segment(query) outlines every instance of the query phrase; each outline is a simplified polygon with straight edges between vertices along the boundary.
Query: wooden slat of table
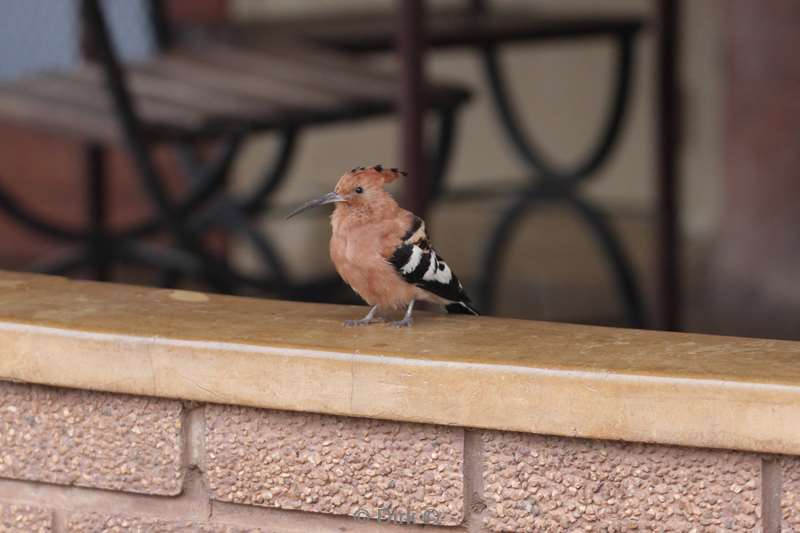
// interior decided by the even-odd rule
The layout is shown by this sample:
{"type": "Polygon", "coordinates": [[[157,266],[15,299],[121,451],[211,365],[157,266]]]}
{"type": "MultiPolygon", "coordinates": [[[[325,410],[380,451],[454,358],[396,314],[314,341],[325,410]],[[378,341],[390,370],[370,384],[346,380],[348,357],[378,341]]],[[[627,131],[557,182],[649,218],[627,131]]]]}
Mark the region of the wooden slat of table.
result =
{"type": "MultiPolygon", "coordinates": [[[[357,79],[376,87],[391,97],[393,107],[396,95],[399,90],[400,73],[375,66],[363,60],[355,60],[338,54],[334,54],[315,45],[304,43],[299,46],[291,41],[284,40],[261,43],[256,40],[247,44],[252,54],[267,58],[295,62],[330,76],[347,76],[357,79]]],[[[445,83],[427,83],[425,87],[427,106],[435,108],[450,107],[467,99],[470,93],[463,87],[445,83]]],[[[218,45],[221,49],[224,45],[218,45]]]]}
{"type": "MultiPolygon", "coordinates": [[[[269,49],[250,52],[223,45],[176,53],[148,63],[129,65],[126,78],[149,137],[166,139],[187,138],[217,132],[227,127],[280,128],[351,118],[359,118],[391,111],[395,105],[394,97],[398,86],[396,76],[323,51],[282,43],[269,49]]],[[[97,140],[120,141],[119,128],[101,70],[95,65],[87,64],[66,72],[45,74],[21,80],[6,90],[1,110],[15,120],[30,120],[34,126],[97,140]]],[[[449,105],[466,95],[465,91],[436,88],[429,100],[449,105]]]]}
{"type": "Polygon", "coordinates": [[[300,87],[262,75],[237,71],[232,69],[224,70],[195,59],[177,56],[165,56],[152,66],[153,71],[185,80],[205,88],[250,96],[285,106],[304,109],[309,108],[320,108],[325,109],[346,103],[331,94],[300,87]]]}
{"type": "MultiPolygon", "coordinates": [[[[127,69],[127,79],[130,89],[137,98],[143,97],[177,103],[181,106],[202,114],[207,117],[232,116],[248,116],[255,112],[269,112],[274,106],[249,98],[239,95],[235,96],[225,92],[211,90],[196,86],[179,79],[167,78],[150,71],[143,65],[132,64],[127,69]]],[[[92,82],[96,82],[102,79],[103,74],[98,68],[92,65],[87,65],[71,73],[74,77],[92,82]]]]}
{"type": "MultiPolygon", "coordinates": [[[[45,99],[54,100],[69,105],[74,105],[89,108],[107,117],[113,124],[117,124],[109,92],[103,85],[72,77],[68,74],[50,74],[20,81],[18,85],[24,90],[45,99]]],[[[148,97],[136,99],[136,105],[143,121],[152,124],[157,128],[182,129],[189,131],[201,129],[206,118],[196,111],[175,102],[169,102],[148,97]]]]}
{"type": "Polygon", "coordinates": [[[267,76],[273,79],[284,81],[293,85],[326,93],[346,101],[360,101],[364,99],[375,99],[391,103],[397,88],[396,82],[385,80],[372,80],[369,70],[362,70],[358,75],[336,69],[324,68],[306,63],[301,59],[291,59],[272,54],[250,51],[237,48],[218,46],[211,46],[203,49],[197,57],[217,66],[227,65],[239,71],[267,76]]]}
{"type": "Polygon", "coordinates": [[[62,133],[70,137],[101,142],[118,142],[120,138],[120,131],[113,122],[108,120],[107,116],[89,108],[81,106],[68,105],[52,100],[41,98],[21,90],[5,86],[0,89],[0,120],[7,120],[57,133],[62,133]]]}

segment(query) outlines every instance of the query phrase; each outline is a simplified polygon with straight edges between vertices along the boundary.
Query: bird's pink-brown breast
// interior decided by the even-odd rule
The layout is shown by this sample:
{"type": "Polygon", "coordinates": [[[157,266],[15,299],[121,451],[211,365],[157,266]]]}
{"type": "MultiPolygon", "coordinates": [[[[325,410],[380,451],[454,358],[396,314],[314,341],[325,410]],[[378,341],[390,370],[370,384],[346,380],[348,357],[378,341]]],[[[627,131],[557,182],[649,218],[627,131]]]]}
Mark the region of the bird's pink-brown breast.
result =
{"type": "Polygon", "coordinates": [[[404,307],[415,297],[415,287],[405,282],[388,260],[400,244],[413,215],[397,207],[395,202],[393,210],[388,205],[384,207],[385,213],[360,213],[345,205],[337,205],[332,218],[332,227],[333,231],[330,243],[331,258],[339,274],[368,304],[386,307],[404,307]]]}

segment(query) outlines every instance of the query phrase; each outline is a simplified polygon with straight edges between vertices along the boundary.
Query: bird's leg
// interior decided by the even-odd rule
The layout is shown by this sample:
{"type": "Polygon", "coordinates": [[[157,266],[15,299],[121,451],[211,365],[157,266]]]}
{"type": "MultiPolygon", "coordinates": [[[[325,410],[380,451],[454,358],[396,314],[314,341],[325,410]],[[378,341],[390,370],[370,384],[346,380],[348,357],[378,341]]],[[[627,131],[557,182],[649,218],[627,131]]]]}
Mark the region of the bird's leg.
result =
{"type": "Polygon", "coordinates": [[[412,314],[414,306],[414,300],[411,300],[408,306],[405,314],[403,320],[395,321],[391,322],[391,325],[399,328],[412,326],[413,322],[412,314]]]}
{"type": "Polygon", "coordinates": [[[384,321],[380,318],[373,318],[379,306],[375,304],[370,310],[364,318],[356,320],[348,320],[343,323],[347,327],[362,326],[384,321]]]}

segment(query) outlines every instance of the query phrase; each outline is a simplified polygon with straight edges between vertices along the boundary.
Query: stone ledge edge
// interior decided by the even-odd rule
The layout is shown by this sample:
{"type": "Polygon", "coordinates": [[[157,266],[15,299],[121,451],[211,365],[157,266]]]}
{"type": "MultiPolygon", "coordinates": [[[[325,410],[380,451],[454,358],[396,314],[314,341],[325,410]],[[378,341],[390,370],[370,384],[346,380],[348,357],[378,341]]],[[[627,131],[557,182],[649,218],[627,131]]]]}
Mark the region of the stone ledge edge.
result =
{"type": "Polygon", "coordinates": [[[603,372],[569,371],[451,361],[435,361],[226,343],[218,343],[105,333],[96,333],[5,322],[0,324],[0,345],[7,350],[0,359],[0,379],[54,386],[283,410],[566,436],[799,455],[800,447],[800,387],[716,380],[641,376],[603,372]]]}

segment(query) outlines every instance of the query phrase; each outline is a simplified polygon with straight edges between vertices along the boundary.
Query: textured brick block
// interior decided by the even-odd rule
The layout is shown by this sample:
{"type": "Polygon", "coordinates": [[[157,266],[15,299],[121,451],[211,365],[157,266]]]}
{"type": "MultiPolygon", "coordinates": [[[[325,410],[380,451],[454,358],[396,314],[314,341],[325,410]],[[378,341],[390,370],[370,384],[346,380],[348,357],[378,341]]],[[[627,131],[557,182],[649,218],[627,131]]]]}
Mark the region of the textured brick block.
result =
{"type": "Polygon", "coordinates": [[[757,455],[734,452],[551,437],[503,432],[484,432],[484,493],[487,505],[486,525],[493,531],[596,531],[613,532],[634,529],[638,531],[680,532],[697,531],[753,532],[760,526],[760,459],[757,455]]]}
{"type": "Polygon", "coordinates": [[[67,533],[204,533],[266,533],[267,530],[262,529],[244,528],[236,526],[221,524],[216,524],[188,521],[170,521],[148,518],[104,515],[97,513],[87,513],[69,517],[66,530],[67,533]]]}
{"type": "Polygon", "coordinates": [[[206,413],[205,469],[209,488],[216,500],[264,506],[348,515],[363,510],[373,517],[390,509],[414,513],[414,522],[426,522],[421,513],[428,512],[429,521],[445,525],[459,524],[463,517],[463,430],[456,428],[221,406],[207,406],[206,413]]]}
{"type": "Polygon", "coordinates": [[[39,481],[160,495],[173,495],[181,492],[183,476],[181,464],[181,406],[179,402],[141,397],[100,393],[0,382],[0,477],[39,481]]]}
{"type": "Polygon", "coordinates": [[[0,502],[0,532],[5,533],[50,533],[52,526],[52,515],[51,511],[25,505],[18,505],[0,502]]]}
{"type": "Polygon", "coordinates": [[[800,458],[796,457],[784,457],[781,459],[782,491],[781,497],[782,517],[782,533],[800,533],[800,458]]]}

